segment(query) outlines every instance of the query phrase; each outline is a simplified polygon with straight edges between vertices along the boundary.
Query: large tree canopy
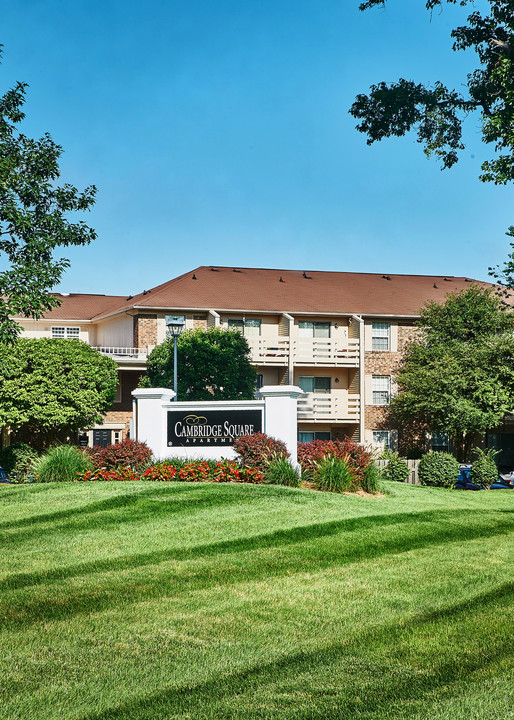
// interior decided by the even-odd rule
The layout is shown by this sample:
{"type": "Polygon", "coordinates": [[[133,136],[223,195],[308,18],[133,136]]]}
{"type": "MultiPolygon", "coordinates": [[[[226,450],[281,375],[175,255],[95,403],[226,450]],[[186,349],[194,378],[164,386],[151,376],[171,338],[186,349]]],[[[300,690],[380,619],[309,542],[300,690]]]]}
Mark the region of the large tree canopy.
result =
{"type": "MultiPolygon", "coordinates": [[[[247,341],[238,330],[226,330],[218,328],[212,328],[205,331],[201,329],[186,331],[179,336],[177,344],[177,365],[178,385],[177,392],[179,400],[229,400],[252,399],[255,392],[256,372],[249,359],[249,347],[247,341]]],[[[170,338],[153,350],[148,359],[146,374],[141,381],[141,387],[173,388],[173,339],[170,338]]]]}
{"type": "MultiPolygon", "coordinates": [[[[483,141],[494,148],[493,157],[482,164],[481,180],[504,184],[514,179],[514,3],[510,0],[484,0],[490,8],[487,15],[473,9],[464,25],[457,27],[451,32],[454,51],[474,49],[478,58],[478,67],[472,69],[461,85],[467,87],[467,92],[450,88],[438,81],[431,87],[402,78],[392,83],[381,82],[372,86],[368,95],[359,94],[350,111],[360,122],[356,128],[368,136],[368,144],[392,136],[402,136],[414,128],[427,156],[433,154],[441,160],[443,168],[451,167],[458,159],[459,151],[463,149],[462,136],[462,122],[471,111],[477,111],[481,117],[483,141]]],[[[425,0],[427,10],[448,4],[474,7],[472,0],[425,0]]],[[[367,0],[359,5],[362,10],[385,4],[385,0],[367,0]]]]}
{"type": "Polygon", "coordinates": [[[0,427],[7,426],[34,436],[37,444],[45,444],[62,434],[76,431],[101,420],[101,414],[107,411],[114,400],[117,381],[117,367],[115,362],[80,340],[54,339],[32,339],[20,338],[12,345],[0,345],[0,427]]]}
{"type": "Polygon", "coordinates": [[[63,149],[46,134],[38,140],[30,139],[18,129],[25,116],[22,110],[24,104],[27,84],[19,82],[0,98],[0,342],[12,342],[20,332],[12,316],[38,318],[46,311],[59,304],[58,298],[48,293],[60,280],[63,272],[70,264],[66,258],[54,258],[53,251],[61,246],[84,245],[96,238],[95,232],[82,221],[72,222],[68,214],[89,209],[94,202],[96,188],[91,186],[80,192],[69,183],[59,186],[54,183],[60,176],[58,161],[63,149]]]}
{"type": "Polygon", "coordinates": [[[399,393],[392,401],[391,412],[401,422],[415,421],[426,425],[433,430],[448,432],[461,459],[465,459],[478,435],[499,425],[506,414],[514,410],[514,315],[493,292],[477,286],[471,286],[469,290],[448,295],[446,303],[442,306],[432,302],[423,309],[419,325],[424,331],[423,338],[410,344],[403,359],[397,378],[399,393]]]}

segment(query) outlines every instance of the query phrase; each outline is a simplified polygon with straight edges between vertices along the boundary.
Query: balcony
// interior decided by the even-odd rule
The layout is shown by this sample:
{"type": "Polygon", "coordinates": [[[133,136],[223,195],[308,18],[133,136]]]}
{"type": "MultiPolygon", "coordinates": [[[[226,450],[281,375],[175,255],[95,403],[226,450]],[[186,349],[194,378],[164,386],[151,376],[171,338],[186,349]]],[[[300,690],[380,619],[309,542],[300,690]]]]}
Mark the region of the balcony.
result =
{"type": "Polygon", "coordinates": [[[352,339],[346,340],[344,344],[339,341],[327,338],[297,338],[292,342],[293,361],[295,365],[306,366],[354,367],[355,368],[359,367],[359,359],[360,341],[357,339],[352,339]]]}
{"type": "Polygon", "coordinates": [[[292,353],[292,360],[295,365],[304,366],[345,367],[359,368],[359,358],[360,344],[358,339],[346,340],[344,344],[331,339],[307,338],[297,338],[292,340],[287,337],[273,336],[275,337],[246,337],[251,351],[251,362],[263,366],[269,365],[287,366],[289,362],[289,354],[292,353]]]}
{"type": "Polygon", "coordinates": [[[148,348],[118,347],[111,347],[97,346],[96,349],[102,354],[112,357],[115,361],[120,362],[139,363],[146,362],[148,353],[148,348]]]}
{"type": "Polygon", "coordinates": [[[251,362],[261,366],[272,365],[287,366],[289,361],[289,353],[290,345],[289,338],[276,336],[274,337],[246,337],[250,350],[251,358],[251,362]]]}
{"type": "Polygon", "coordinates": [[[354,394],[350,395],[346,394],[332,393],[321,394],[307,393],[298,399],[298,410],[297,412],[298,420],[313,422],[352,422],[357,423],[360,419],[360,395],[354,394]]]}

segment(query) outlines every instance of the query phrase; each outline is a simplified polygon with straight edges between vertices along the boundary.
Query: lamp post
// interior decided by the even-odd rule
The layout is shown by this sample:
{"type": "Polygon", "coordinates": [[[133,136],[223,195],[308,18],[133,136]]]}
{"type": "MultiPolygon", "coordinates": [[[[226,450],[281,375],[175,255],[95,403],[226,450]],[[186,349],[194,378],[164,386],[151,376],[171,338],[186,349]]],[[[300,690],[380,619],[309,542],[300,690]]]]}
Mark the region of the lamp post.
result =
{"type": "Polygon", "coordinates": [[[174,341],[174,387],[173,387],[175,394],[173,401],[177,401],[177,349],[177,341],[178,337],[184,329],[185,323],[185,316],[166,316],[166,327],[168,336],[172,336],[174,341]]]}

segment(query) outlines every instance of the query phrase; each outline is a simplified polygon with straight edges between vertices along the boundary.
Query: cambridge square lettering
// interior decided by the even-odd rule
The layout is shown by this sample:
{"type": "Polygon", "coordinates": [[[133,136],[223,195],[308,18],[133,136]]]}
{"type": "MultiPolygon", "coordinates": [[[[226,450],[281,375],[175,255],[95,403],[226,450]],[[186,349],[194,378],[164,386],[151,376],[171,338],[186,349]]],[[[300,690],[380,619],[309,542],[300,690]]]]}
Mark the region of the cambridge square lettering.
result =
{"type": "Polygon", "coordinates": [[[175,411],[169,410],[167,420],[167,447],[192,445],[199,446],[206,445],[215,446],[232,445],[234,440],[242,435],[251,435],[262,430],[262,410],[226,410],[206,411],[200,410],[196,413],[175,411]]]}

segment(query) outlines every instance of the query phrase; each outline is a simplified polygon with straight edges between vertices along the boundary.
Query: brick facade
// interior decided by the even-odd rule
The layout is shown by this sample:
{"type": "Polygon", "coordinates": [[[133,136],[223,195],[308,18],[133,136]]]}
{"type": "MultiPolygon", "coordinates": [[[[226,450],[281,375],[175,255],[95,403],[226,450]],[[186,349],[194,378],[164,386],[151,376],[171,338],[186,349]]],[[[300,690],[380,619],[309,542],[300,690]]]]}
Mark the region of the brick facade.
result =
{"type": "MultiPolygon", "coordinates": [[[[389,406],[365,405],[365,430],[391,430],[397,432],[399,452],[406,453],[409,448],[424,446],[425,440],[426,428],[412,424],[405,426],[392,419],[389,406]]],[[[384,351],[371,351],[365,353],[365,374],[369,376],[374,375],[390,375],[393,382],[408,343],[420,338],[421,330],[411,324],[398,324],[398,352],[384,351]]]]}
{"type": "Polygon", "coordinates": [[[150,345],[157,345],[157,314],[139,314],[133,317],[133,337],[134,347],[139,348],[144,348],[150,345]]]}
{"type": "Polygon", "coordinates": [[[103,417],[103,423],[119,423],[122,427],[122,440],[126,438],[129,435],[130,421],[132,418],[132,411],[108,411],[103,417]]]}
{"type": "Polygon", "coordinates": [[[119,373],[119,381],[121,385],[121,401],[113,404],[111,408],[103,417],[103,422],[110,423],[116,422],[124,425],[123,432],[123,439],[127,436],[132,415],[132,390],[138,386],[139,380],[143,373],[139,371],[133,371],[121,370],[119,373]]]}
{"type": "Polygon", "coordinates": [[[193,318],[193,329],[200,328],[203,330],[207,330],[207,316],[205,315],[193,315],[192,320],[193,318]]]}

